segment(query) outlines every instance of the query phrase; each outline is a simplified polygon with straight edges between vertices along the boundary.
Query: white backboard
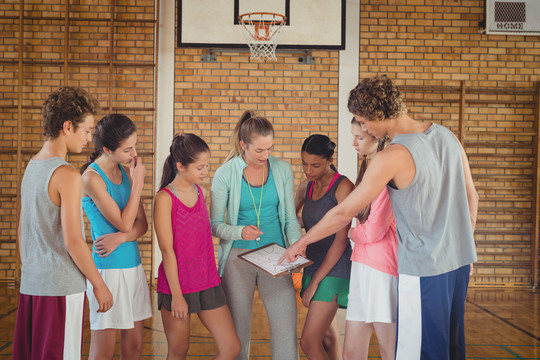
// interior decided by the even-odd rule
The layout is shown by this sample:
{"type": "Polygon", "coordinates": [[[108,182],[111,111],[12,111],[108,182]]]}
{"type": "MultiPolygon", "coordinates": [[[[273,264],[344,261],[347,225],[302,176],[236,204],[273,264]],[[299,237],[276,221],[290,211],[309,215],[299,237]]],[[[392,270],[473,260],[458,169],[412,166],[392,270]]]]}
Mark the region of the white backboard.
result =
{"type": "Polygon", "coordinates": [[[177,47],[221,47],[238,48],[247,47],[238,20],[238,15],[250,12],[269,12],[281,14],[287,16],[287,21],[282,29],[278,48],[301,49],[326,49],[343,50],[345,43],[345,8],[346,0],[177,0],[177,47]]]}

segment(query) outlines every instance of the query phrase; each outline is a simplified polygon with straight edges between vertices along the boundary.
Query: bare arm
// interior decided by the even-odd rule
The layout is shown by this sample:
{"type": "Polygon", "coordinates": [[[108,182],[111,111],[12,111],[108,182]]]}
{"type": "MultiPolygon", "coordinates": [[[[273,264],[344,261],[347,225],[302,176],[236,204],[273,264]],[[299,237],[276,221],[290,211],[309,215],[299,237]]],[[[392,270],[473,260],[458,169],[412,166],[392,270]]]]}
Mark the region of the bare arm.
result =
{"type": "Polygon", "coordinates": [[[17,232],[17,238],[19,251],[19,255],[20,257],[21,249],[21,215],[19,215],[19,220],[17,232]]]}
{"type": "Polygon", "coordinates": [[[209,209],[211,204],[211,197],[210,190],[205,186],[198,185],[201,188],[207,209],[209,209]]]}
{"type": "Polygon", "coordinates": [[[305,202],[305,197],[307,186],[309,182],[308,180],[304,180],[298,187],[295,196],[295,205],[297,217],[298,221],[302,228],[303,226],[304,228],[303,219],[302,221],[301,211],[305,202]]]}
{"type": "Polygon", "coordinates": [[[172,297],[171,312],[174,318],[183,319],[187,317],[188,308],[182,293],[178,275],[178,266],[176,254],[173,247],[173,234],[171,218],[172,206],[172,201],[170,195],[164,191],[160,191],[156,196],[154,207],[154,225],[159,245],[162,255],[163,265],[172,297]]]}
{"type": "Polygon", "coordinates": [[[148,231],[148,224],[147,220],[146,215],[142,201],[139,204],[139,208],[137,213],[135,222],[129,236],[127,241],[132,241],[141,237],[148,231]]]}
{"type": "MultiPolygon", "coordinates": [[[[327,253],[321,265],[312,278],[308,287],[304,292],[302,299],[304,306],[309,307],[309,304],[320,283],[327,275],[337,263],[343,254],[349,243],[347,235],[351,224],[349,223],[336,233],[334,240],[327,253]]],[[[335,194],[339,204],[353,191],[354,186],[348,179],[344,179],[339,185],[335,194]]]]}
{"type": "Polygon", "coordinates": [[[133,227],[129,232],[118,232],[105,234],[97,238],[95,242],[96,253],[103,257],[110,255],[119,245],[126,242],[135,241],[146,233],[148,229],[148,225],[143,205],[141,201],[133,227]]]}
{"type": "Polygon", "coordinates": [[[462,147],[462,154],[463,168],[465,177],[465,181],[468,203],[469,205],[470,217],[473,233],[475,230],[477,217],[479,197],[474,184],[468,160],[465,152],[462,147]]]}
{"type": "Polygon", "coordinates": [[[99,308],[98,312],[104,312],[109,310],[113,304],[113,297],[99,273],[95,265],[81,230],[81,197],[80,197],[82,185],[80,174],[73,168],[66,166],[62,166],[56,170],[51,179],[50,184],[51,190],[59,195],[62,230],[64,239],[65,247],[76,265],[93,286],[95,295],[99,304],[99,308]]]}
{"type": "Polygon", "coordinates": [[[356,214],[375,199],[387,183],[395,177],[398,172],[402,170],[406,163],[403,158],[410,156],[408,152],[404,152],[398,148],[390,149],[390,147],[381,152],[373,159],[364,176],[363,180],[349,196],[331,210],[313,227],[292,246],[287,250],[278,263],[286,259],[290,262],[295,260],[301,252],[305,250],[306,246],[323,238],[335,233],[349,223],[356,214]]]}
{"type": "Polygon", "coordinates": [[[92,198],[102,215],[114,226],[120,231],[126,233],[130,231],[134,224],[138,212],[141,195],[144,183],[145,169],[140,159],[134,159],[130,168],[130,172],[132,177],[132,182],[131,193],[127,203],[123,210],[120,210],[118,206],[114,200],[107,192],[105,183],[99,174],[92,170],[87,170],[83,175],[83,191],[92,198]]]}

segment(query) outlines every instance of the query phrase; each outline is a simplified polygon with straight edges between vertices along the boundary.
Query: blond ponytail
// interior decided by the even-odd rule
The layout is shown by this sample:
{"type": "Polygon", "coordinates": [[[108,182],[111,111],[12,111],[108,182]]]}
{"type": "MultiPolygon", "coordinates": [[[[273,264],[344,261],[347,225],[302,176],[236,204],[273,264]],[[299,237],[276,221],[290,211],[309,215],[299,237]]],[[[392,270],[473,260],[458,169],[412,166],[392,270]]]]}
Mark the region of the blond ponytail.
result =
{"type": "Polygon", "coordinates": [[[231,144],[232,148],[225,161],[226,162],[242,154],[242,150],[240,144],[240,140],[247,144],[250,144],[254,135],[263,136],[274,135],[274,130],[272,125],[265,117],[259,117],[253,110],[247,110],[242,115],[236,125],[233,133],[231,137],[231,144]]]}

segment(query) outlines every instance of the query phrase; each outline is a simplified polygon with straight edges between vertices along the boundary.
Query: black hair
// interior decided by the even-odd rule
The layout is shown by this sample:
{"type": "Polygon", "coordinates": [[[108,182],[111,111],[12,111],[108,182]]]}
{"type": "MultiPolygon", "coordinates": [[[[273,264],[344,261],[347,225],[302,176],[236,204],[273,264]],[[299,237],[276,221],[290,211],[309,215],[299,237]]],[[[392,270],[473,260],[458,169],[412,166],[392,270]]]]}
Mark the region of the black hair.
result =
{"type": "Polygon", "coordinates": [[[101,119],[96,126],[93,137],[93,141],[95,148],[94,152],[91,154],[90,158],[81,168],[81,175],[86,170],[88,166],[100,156],[103,152],[103,148],[106,148],[111,151],[115,151],[120,146],[121,142],[125,140],[136,132],[136,127],[132,120],[125,115],[116,113],[117,114],[108,114],[101,119]]]}
{"type": "Polygon", "coordinates": [[[178,170],[176,164],[179,162],[182,166],[186,167],[190,164],[196,161],[200,153],[209,152],[210,150],[207,144],[203,139],[196,135],[191,133],[178,133],[173,139],[170,149],[170,153],[165,161],[163,168],[162,177],[160,185],[160,189],[165,187],[175,179],[178,170]]]}
{"type": "MultiPolygon", "coordinates": [[[[329,137],[321,134],[313,134],[304,140],[301,150],[313,155],[317,155],[327,160],[329,160],[333,156],[336,145],[329,137]]],[[[332,170],[337,172],[337,170],[332,163],[330,166],[332,170]]]]}

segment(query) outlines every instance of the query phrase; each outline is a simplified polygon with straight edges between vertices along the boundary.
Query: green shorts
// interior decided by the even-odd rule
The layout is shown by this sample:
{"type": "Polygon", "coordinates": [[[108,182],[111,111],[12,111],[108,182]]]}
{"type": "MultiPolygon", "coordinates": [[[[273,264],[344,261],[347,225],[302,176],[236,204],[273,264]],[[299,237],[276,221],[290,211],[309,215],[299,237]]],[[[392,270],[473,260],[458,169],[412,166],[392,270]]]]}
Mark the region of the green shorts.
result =
{"type": "MultiPolygon", "coordinates": [[[[348,304],[349,284],[349,279],[344,279],[327,276],[320,283],[311,301],[318,301],[333,302],[335,297],[337,296],[337,301],[339,308],[346,309],[348,304]]],[[[310,276],[303,275],[302,280],[302,288],[300,294],[300,298],[311,281],[312,277],[310,276]]]]}

